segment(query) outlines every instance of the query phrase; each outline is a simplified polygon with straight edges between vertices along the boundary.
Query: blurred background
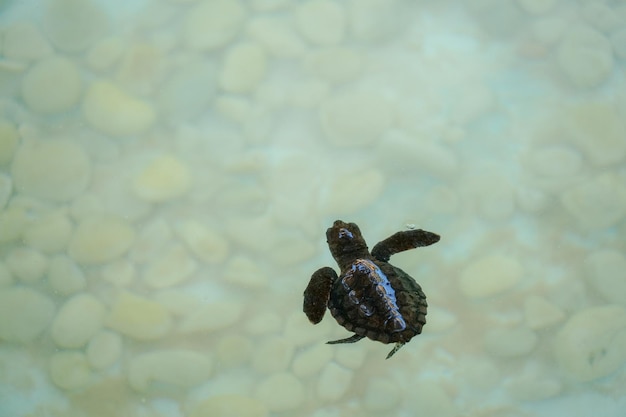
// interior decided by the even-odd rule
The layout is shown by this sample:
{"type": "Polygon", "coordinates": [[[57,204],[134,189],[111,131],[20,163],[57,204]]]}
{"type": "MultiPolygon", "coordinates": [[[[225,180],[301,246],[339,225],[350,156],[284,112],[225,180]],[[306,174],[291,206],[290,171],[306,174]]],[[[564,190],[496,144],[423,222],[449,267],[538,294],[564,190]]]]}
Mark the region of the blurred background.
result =
{"type": "Polygon", "coordinates": [[[0,2],[0,416],[57,417],[144,416],[148,417],[391,416],[624,416],[626,373],[626,164],[626,0],[302,0],[146,0],[142,1],[34,0],[0,2]],[[391,262],[411,274],[427,293],[429,308],[425,330],[386,362],[390,346],[365,339],[353,345],[328,345],[324,342],[350,335],[329,316],[314,327],[302,312],[302,293],[315,269],[335,265],[325,243],[325,230],[337,219],[358,223],[370,247],[397,231],[418,227],[442,235],[439,244],[395,255],[391,262]]]}

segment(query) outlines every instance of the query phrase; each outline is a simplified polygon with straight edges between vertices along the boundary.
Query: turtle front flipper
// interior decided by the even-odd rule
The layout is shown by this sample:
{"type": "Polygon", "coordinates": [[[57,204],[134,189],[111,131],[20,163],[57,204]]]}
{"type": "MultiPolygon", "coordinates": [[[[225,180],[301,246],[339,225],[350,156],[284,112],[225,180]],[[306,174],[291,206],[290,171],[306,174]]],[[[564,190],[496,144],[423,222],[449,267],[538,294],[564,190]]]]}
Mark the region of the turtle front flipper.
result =
{"type": "Polygon", "coordinates": [[[322,319],[326,311],[332,284],[338,277],[335,271],[329,267],[324,267],[319,269],[312,275],[309,283],[304,293],[303,311],[311,322],[315,324],[319,323],[322,319]]]}
{"type": "Polygon", "coordinates": [[[393,254],[419,247],[432,245],[440,240],[440,236],[434,233],[418,229],[416,230],[402,231],[396,233],[375,245],[371,252],[373,257],[380,261],[387,262],[393,254]]]}

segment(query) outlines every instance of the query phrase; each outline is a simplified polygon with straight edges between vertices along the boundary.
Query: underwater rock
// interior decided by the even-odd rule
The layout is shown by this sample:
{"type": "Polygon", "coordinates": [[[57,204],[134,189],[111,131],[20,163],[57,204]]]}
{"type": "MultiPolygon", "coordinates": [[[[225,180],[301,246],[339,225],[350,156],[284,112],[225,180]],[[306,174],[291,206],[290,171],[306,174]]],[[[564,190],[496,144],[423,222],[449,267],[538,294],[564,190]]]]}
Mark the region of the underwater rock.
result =
{"type": "Polygon", "coordinates": [[[105,369],[116,363],[120,357],[122,352],[122,339],[120,335],[114,332],[106,330],[102,330],[97,333],[90,339],[86,349],[86,356],[90,366],[97,370],[105,369]]]}
{"type": "Polygon", "coordinates": [[[0,119],[0,167],[9,164],[12,160],[19,143],[19,136],[15,124],[7,120],[0,119]]]}
{"type": "Polygon", "coordinates": [[[406,20],[403,17],[401,6],[403,2],[400,0],[350,0],[348,3],[348,16],[350,31],[352,36],[359,41],[372,42],[389,39],[405,27],[406,20]]]}
{"type": "Polygon", "coordinates": [[[182,319],[178,328],[178,331],[183,334],[202,333],[208,333],[230,327],[238,321],[242,315],[244,310],[244,304],[233,300],[228,302],[224,301],[210,303],[202,305],[197,309],[191,312],[182,319]]]}
{"type": "Polygon", "coordinates": [[[14,184],[18,192],[35,197],[56,202],[70,201],[84,191],[89,183],[91,174],[91,161],[82,147],[69,140],[61,139],[23,143],[18,149],[13,162],[12,169],[14,184]]]}
{"type": "Polygon", "coordinates": [[[190,388],[208,379],[213,369],[213,362],[210,357],[191,350],[167,350],[163,349],[140,354],[134,357],[130,363],[128,378],[132,388],[141,392],[149,391],[153,384],[166,384],[184,388],[190,388]]]}
{"type": "Polygon", "coordinates": [[[295,12],[295,23],[297,28],[304,38],[317,45],[330,45],[339,43],[344,39],[346,30],[346,21],[345,10],[337,3],[327,0],[307,0],[299,5],[295,12]]]}
{"type": "Polygon", "coordinates": [[[207,2],[201,2],[194,7],[190,9],[184,22],[183,39],[186,45],[192,50],[205,51],[217,49],[225,45],[237,36],[247,17],[246,10],[239,0],[215,0],[207,2]]]}
{"type": "Polygon", "coordinates": [[[161,202],[177,198],[185,194],[190,188],[192,179],[190,169],[181,161],[177,158],[171,155],[162,155],[151,161],[135,178],[133,182],[133,187],[136,195],[144,200],[152,202],[161,202]]]}
{"type": "Polygon", "coordinates": [[[52,323],[51,330],[51,335],[56,344],[61,347],[68,348],[81,348],[101,329],[106,311],[104,304],[91,294],[83,293],[74,296],[64,303],[60,308],[52,323]]]}
{"type": "Polygon", "coordinates": [[[9,251],[5,260],[6,264],[14,276],[26,283],[34,283],[40,280],[44,275],[48,268],[48,258],[40,252],[31,248],[24,247],[20,248],[16,248],[9,251]]]}
{"type": "Polygon", "coordinates": [[[0,174],[0,210],[3,210],[9,200],[9,198],[12,194],[13,190],[13,183],[12,178],[8,175],[0,174]]]}
{"type": "Polygon", "coordinates": [[[305,378],[319,373],[326,364],[330,362],[333,356],[333,351],[332,347],[326,344],[316,344],[297,353],[293,361],[291,368],[295,375],[300,378],[305,378]]]}
{"type": "Polygon", "coordinates": [[[127,221],[121,217],[110,215],[94,215],[81,221],[75,231],[70,241],[68,251],[70,256],[76,261],[81,264],[100,264],[114,260],[126,253],[134,241],[135,233],[133,229],[127,221]]]}
{"type": "Polygon", "coordinates": [[[526,325],[533,330],[538,330],[553,326],[559,323],[565,319],[565,313],[558,307],[547,300],[543,297],[533,295],[525,299],[524,304],[524,313],[526,325]]]}
{"type": "Polygon", "coordinates": [[[221,263],[227,258],[229,251],[229,245],[227,240],[220,234],[214,230],[197,221],[189,220],[184,221],[177,225],[176,230],[177,235],[182,239],[192,253],[202,261],[208,264],[216,264],[221,263]]]}
{"type": "Polygon", "coordinates": [[[269,17],[259,17],[251,20],[247,27],[247,31],[250,37],[262,44],[269,53],[279,58],[292,58],[301,56],[306,50],[306,45],[290,24],[281,19],[269,17]]]}
{"type": "Polygon", "coordinates": [[[175,285],[185,281],[197,270],[197,262],[188,254],[186,249],[180,244],[174,244],[151,263],[149,263],[146,267],[142,277],[143,282],[150,287],[155,288],[163,288],[175,285]]]}
{"type": "Polygon", "coordinates": [[[428,325],[426,328],[426,332],[431,333],[443,332],[449,330],[457,324],[458,320],[457,316],[450,311],[439,307],[434,307],[428,306],[428,325]]]}
{"type": "Polygon", "coordinates": [[[623,253],[616,250],[607,249],[592,252],[584,261],[584,266],[588,283],[592,287],[607,301],[620,304],[626,304],[626,281],[624,278],[624,271],[626,271],[626,258],[623,253]]]}
{"type": "Polygon", "coordinates": [[[46,58],[36,63],[24,76],[22,81],[21,92],[23,100],[30,109],[38,113],[49,114],[61,113],[70,110],[78,103],[82,89],[82,84],[78,67],[71,61],[62,57],[55,56],[46,58]]]}
{"type": "Polygon", "coordinates": [[[294,352],[294,345],[287,339],[283,337],[277,336],[263,340],[256,348],[254,352],[254,356],[252,362],[252,366],[258,373],[272,373],[286,370],[292,359],[294,352]]]}
{"type": "Polygon", "coordinates": [[[393,110],[391,106],[386,100],[374,93],[362,92],[349,92],[335,95],[323,102],[320,108],[320,119],[327,138],[332,145],[344,147],[369,145],[379,139],[381,134],[392,125],[393,117],[393,110]]]}
{"type": "Polygon", "coordinates": [[[596,29],[604,33],[610,33],[616,29],[622,24],[624,23],[623,17],[615,10],[615,5],[613,9],[609,5],[598,2],[586,2],[580,9],[580,14],[586,22],[596,29]]]}
{"type": "Polygon", "coordinates": [[[84,352],[79,351],[61,351],[53,353],[50,359],[49,367],[50,375],[52,382],[60,388],[66,390],[74,390],[85,387],[91,378],[92,374],[84,352]]]}
{"type": "Polygon", "coordinates": [[[621,306],[609,305],[604,306],[588,308],[573,315],[557,334],[554,340],[554,354],[561,367],[577,379],[581,381],[589,381],[609,375],[621,367],[626,360],[626,310],[621,306]]]}
{"type": "Polygon", "coordinates": [[[346,394],[352,383],[354,375],[353,371],[343,367],[334,362],[329,362],[322,370],[316,385],[316,395],[319,400],[325,403],[339,400],[346,394]]]}
{"type": "Polygon", "coordinates": [[[248,257],[237,255],[230,258],[224,267],[223,277],[225,281],[239,286],[245,288],[253,290],[266,287],[269,282],[269,277],[258,265],[258,264],[248,257]]]}
{"type": "Polygon", "coordinates": [[[150,128],[156,120],[156,114],[152,104],[132,96],[109,81],[100,80],[92,82],[87,91],[83,101],[82,108],[85,119],[96,129],[106,134],[114,136],[129,136],[141,134],[150,128]]]}
{"type": "Polygon", "coordinates": [[[485,350],[492,355],[507,358],[523,356],[531,352],[536,346],[538,341],[538,337],[532,330],[522,327],[516,328],[496,328],[490,331],[485,335],[484,342],[485,350]]]}
{"type": "Polygon", "coordinates": [[[622,60],[626,60],[626,26],[625,26],[611,34],[610,39],[613,49],[614,53],[616,57],[622,60]]]}
{"type": "Polygon", "coordinates": [[[305,399],[305,389],[301,381],[292,374],[287,372],[279,372],[271,375],[260,382],[255,391],[255,397],[267,405],[269,410],[275,412],[283,412],[298,409],[303,403],[305,399]]]}
{"type": "Polygon", "coordinates": [[[278,332],[282,328],[283,322],[283,318],[278,313],[271,311],[264,311],[262,312],[257,312],[254,316],[249,318],[244,325],[244,327],[247,333],[254,336],[265,335],[278,332]]]}
{"type": "Polygon", "coordinates": [[[22,80],[22,97],[29,108],[37,113],[52,114],[61,113],[69,110],[77,104],[82,90],[82,83],[77,66],[71,61],[65,58],[54,56],[40,61],[31,67],[22,80]]]}
{"type": "Polygon", "coordinates": [[[10,286],[13,282],[13,277],[10,271],[4,262],[0,261],[0,287],[6,287],[10,286]]]}
{"type": "Polygon", "coordinates": [[[369,168],[361,171],[346,173],[332,182],[322,195],[318,204],[322,213],[345,214],[350,214],[364,208],[378,199],[382,193],[385,183],[385,176],[381,171],[375,168],[369,168]],[[358,190],[367,190],[367,192],[362,192],[358,190]]]}
{"type": "Polygon", "coordinates": [[[219,395],[208,398],[199,404],[193,407],[189,417],[231,417],[235,416],[240,417],[269,417],[269,412],[264,401],[236,394],[227,394],[225,395],[219,395]]]}
{"type": "Polygon", "coordinates": [[[403,391],[401,387],[391,379],[386,378],[384,379],[372,379],[368,381],[363,396],[363,405],[365,409],[373,413],[392,413],[391,410],[398,406],[402,398],[401,394],[403,391]]]}
{"type": "Polygon", "coordinates": [[[586,229],[601,229],[611,227],[620,221],[626,214],[626,184],[617,174],[608,173],[587,179],[564,191],[561,195],[561,201],[566,210],[577,220],[580,227],[586,229]]]}
{"type": "Polygon", "coordinates": [[[517,0],[517,2],[522,9],[526,12],[533,15],[537,15],[546,13],[553,9],[556,4],[557,4],[558,0],[517,0]]]}
{"type": "Polygon", "coordinates": [[[79,52],[86,49],[104,34],[108,26],[108,17],[96,2],[89,0],[51,0],[46,2],[48,6],[44,9],[43,22],[43,27],[48,37],[57,48],[65,52],[79,52]]]}
{"type": "Polygon", "coordinates": [[[154,340],[159,339],[169,332],[172,324],[172,320],[169,313],[165,307],[158,303],[146,298],[137,296],[127,292],[123,292],[117,298],[111,307],[110,312],[105,321],[106,326],[125,335],[138,340],[154,340]]]}
{"type": "Polygon", "coordinates": [[[63,296],[73,294],[85,288],[86,284],[85,276],[80,266],[79,266],[70,258],[66,255],[57,255],[51,259],[48,270],[47,278],[50,286],[54,292],[63,296]]]}
{"type": "Polygon", "coordinates": [[[41,251],[47,254],[57,253],[65,250],[71,237],[73,229],[73,225],[68,215],[60,211],[56,211],[38,218],[28,225],[23,232],[23,240],[28,246],[41,251]]]}
{"type": "Polygon", "coordinates": [[[99,41],[92,46],[87,54],[86,63],[92,70],[103,73],[110,71],[121,58],[126,47],[125,41],[119,37],[108,37],[99,41]]]}
{"type": "Polygon", "coordinates": [[[236,44],[228,50],[224,58],[224,63],[219,75],[219,86],[225,91],[231,93],[248,93],[254,90],[264,77],[266,72],[267,62],[267,57],[265,51],[258,44],[251,42],[236,44]]]}
{"type": "Polygon", "coordinates": [[[220,338],[215,349],[216,359],[221,366],[226,367],[232,367],[242,365],[248,363],[252,352],[255,350],[255,345],[250,338],[237,334],[229,334],[220,338]]]}
{"type": "Polygon", "coordinates": [[[39,31],[35,25],[27,21],[13,23],[5,29],[2,50],[4,56],[9,59],[23,61],[32,61],[40,59],[52,54],[53,50],[49,42],[39,31]]]}
{"type": "Polygon", "coordinates": [[[332,47],[322,49],[314,50],[307,54],[305,58],[305,67],[319,78],[335,83],[340,83],[349,81],[357,78],[362,69],[363,63],[363,59],[361,55],[353,49],[342,47],[332,47]]]}
{"type": "Polygon", "coordinates": [[[55,309],[54,302],[46,295],[30,288],[16,286],[4,289],[0,289],[0,339],[7,342],[26,343],[34,341],[48,326],[54,315],[55,309]]]}
{"type": "Polygon", "coordinates": [[[613,60],[611,46],[607,38],[599,32],[584,25],[570,27],[560,44],[556,54],[557,62],[561,70],[567,78],[575,87],[584,88],[591,88],[599,86],[607,79],[613,70],[613,60]]]}
{"type": "Polygon", "coordinates": [[[336,350],[334,357],[336,362],[340,365],[349,369],[356,370],[360,368],[364,363],[367,355],[367,351],[364,347],[360,347],[357,345],[350,346],[346,346],[340,350],[336,350]]]}
{"type": "Polygon", "coordinates": [[[174,316],[185,316],[191,314],[203,305],[203,301],[194,295],[182,289],[172,288],[164,289],[157,292],[152,295],[152,299],[162,305],[174,316]]]}
{"type": "Polygon", "coordinates": [[[459,281],[459,288],[464,295],[469,298],[480,298],[487,297],[499,294],[508,290],[515,286],[520,280],[524,273],[523,268],[517,259],[504,255],[488,255],[472,262],[467,265],[461,273],[459,281]]]}
{"type": "Polygon", "coordinates": [[[100,277],[105,281],[117,288],[123,287],[127,287],[135,281],[137,274],[135,265],[126,259],[119,259],[103,266],[100,272],[100,277]]]}

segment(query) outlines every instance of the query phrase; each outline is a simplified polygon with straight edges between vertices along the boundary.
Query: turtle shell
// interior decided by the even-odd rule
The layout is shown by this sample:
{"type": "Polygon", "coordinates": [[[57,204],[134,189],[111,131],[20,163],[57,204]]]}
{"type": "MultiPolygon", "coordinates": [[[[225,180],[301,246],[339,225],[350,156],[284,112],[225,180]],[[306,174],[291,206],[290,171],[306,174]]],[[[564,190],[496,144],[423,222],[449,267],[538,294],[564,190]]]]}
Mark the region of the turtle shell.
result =
{"type": "Polygon", "coordinates": [[[426,297],[419,284],[402,270],[387,263],[373,259],[355,259],[332,284],[328,307],[337,322],[351,332],[384,343],[405,343],[421,332],[426,320],[427,306],[426,297]]]}

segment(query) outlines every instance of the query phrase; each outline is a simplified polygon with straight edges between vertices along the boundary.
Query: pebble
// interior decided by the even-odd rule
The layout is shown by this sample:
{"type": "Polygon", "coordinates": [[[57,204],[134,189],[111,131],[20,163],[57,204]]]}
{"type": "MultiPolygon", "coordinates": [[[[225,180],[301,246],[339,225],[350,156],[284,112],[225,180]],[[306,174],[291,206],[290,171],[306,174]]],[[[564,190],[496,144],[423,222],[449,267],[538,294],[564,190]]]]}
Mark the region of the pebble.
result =
{"type": "Polygon", "coordinates": [[[196,386],[209,378],[213,368],[213,362],[210,357],[192,350],[167,350],[163,349],[149,352],[138,355],[131,360],[128,373],[129,382],[132,388],[140,392],[144,392],[163,384],[172,385],[176,387],[187,388],[196,386]]]}
{"type": "Polygon", "coordinates": [[[3,55],[11,60],[26,61],[33,61],[38,60],[52,54],[53,50],[50,44],[47,40],[40,32],[36,26],[29,22],[16,22],[4,30],[3,55]]]}
{"type": "Polygon", "coordinates": [[[6,342],[27,343],[34,341],[48,326],[55,312],[55,304],[49,297],[35,290],[25,287],[16,286],[12,287],[0,289],[0,339],[6,342]]]}
{"type": "Polygon", "coordinates": [[[172,314],[176,316],[185,316],[191,314],[202,306],[202,301],[197,298],[193,294],[183,290],[173,288],[157,291],[159,292],[154,293],[152,299],[165,307],[172,314]]]}
{"type": "Polygon", "coordinates": [[[73,259],[79,263],[88,265],[105,263],[117,259],[126,253],[132,244],[135,236],[135,233],[131,226],[121,217],[110,215],[94,215],[83,220],[79,223],[69,243],[69,254],[73,259]]]}
{"type": "Polygon", "coordinates": [[[91,367],[97,370],[103,370],[110,367],[116,363],[119,359],[121,357],[123,345],[122,338],[119,334],[106,330],[101,330],[90,339],[86,349],[86,357],[91,367]]]}
{"type": "Polygon", "coordinates": [[[504,255],[488,255],[472,262],[465,267],[461,274],[459,281],[459,288],[464,295],[469,298],[478,298],[487,297],[499,294],[508,290],[515,286],[520,280],[524,273],[523,268],[517,259],[504,255]]]}
{"type": "Polygon", "coordinates": [[[220,338],[215,348],[216,359],[221,367],[231,367],[244,364],[250,357],[252,353],[256,350],[254,345],[250,338],[237,334],[230,334],[220,338]]]}
{"type": "Polygon", "coordinates": [[[341,42],[345,38],[347,24],[345,11],[338,3],[328,0],[308,0],[300,4],[295,11],[295,23],[297,28],[304,38],[317,45],[333,45],[341,42]]]}
{"type": "Polygon", "coordinates": [[[179,223],[176,228],[176,232],[186,245],[191,252],[202,261],[208,264],[217,264],[221,263],[227,258],[229,251],[229,246],[228,242],[221,234],[209,227],[197,221],[187,220],[179,223]]]}
{"type": "Polygon", "coordinates": [[[149,286],[153,288],[164,288],[179,284],[187,280],[197,269],[198,265],[196,261],[188,254],[186,249],[180,244],[173,244],[170,248],[151,263],[147,265],[142,277],[143,281],[149,286]]]}
{"type": "Polygon", "coordinates": [[[159,87],[157,101],[160,115],[166,118],[171,123],[178,123],[194,119],[206,111],[214,96],[216,87],[216,71],[211,61],[198,60],[189,63],[180,68],[159,87]]]}
{"type": "Polygon", "coordinates": [[[556,56],[559,67],[568,80],[577,88],[591,88],[599,86],[609,77],[613,70],[613,60],[611,46],[607,38],[599,32],[589,27],[582,26],[572,26],[565,34],[557,51],[556,56]]]}
{"type": "Polygon", "coordinates": [[[0,287],[7,287],[13,284],[13,277],[9,269],[4,262],[0,261],[0,287]]]}
{"type": "Polygon", "coordinates": [[[320,197],[319,203],[320,209],[323,213],[351,214],[373,203],[380,198],[384,188],[386,179],[382,172],[375,168],[371,167],[362,171],[344,173],[341,177],[341,181],[333,181],[325,192],[320,197]],[[353,191],[361,189],[368,189],[367,193],[356,193],[353,191]]]}
{"type": "Polygon", "coordinates": [[[563,388],[561,381],[552,378],[548,378],[537,372],[529,372],[525,370],[520,374],[516,375],[504,382],[503,386],[511,396],[519,401],[538,401],[550,398],[555,397],[561,393],[563,388]]]}
{"type": "Polygon", "coordinates": [[[120,259],[104,265],[100,271],[101,278],[116,287],[126,287],[133,283],[137,275],[135,265],[126,259],[120,259]]]}
{"type": "Polygon", "coordinates": [[[596,29],[605,33],[611,33],[623,24],[623,19],[614,9],[607,5],[599,2],[595,2],[591,3],[587,3],[580,8],[580,13],[584,20],[596,29]]]}
{"type": "Polygon", "coordinates": [[[91,83],[84,97],[82,108],[85,119],[96,129],[106,134],[114,136],[132,136],[142,134],[152,126],[156,120],[156,113],[152,105],[146,101],[133,97],[110,81],[100,80],[91,83]]]}
{"type": "Polygon", "coordinates": [[[215,0],[208,2],[201,2],[191,9],[189,11],[184,23],[183,36],[184,41],[188,48],[194,50],[203,51],[214,50],[222,47],[236,37],[240,31],[247,17],[247,11],[239,0],[215,0]]]}
{"type": "Polygon", "coordinates": [[[56,211],[38,218],[28,225],[25,229],[22,237],[24,241],[28,246],[48,254],[58,253],[66,250],[73,231],[73,225],[67,214],[61,211],[56,211]]]}
{"type": "Polygon", "coordinates": [[[492,112],[495,107],[495,94],[485,85],[477,84],[468,87],[466,92],[455,99],[450,110],[450,120],[457,126],[465,127],[492,112]]]}
{"type": "Polygon", "coordinates": [[[566,210],[578,223],[583,229],[596,230],[608,228],[618,223],[626,214],[626,185],[616,174],[606,173],[586,179],[566,190],[561,195],[561,201],[566,210]]]}
{"type": "Polygon", "coordinates": [[[0,174],[0,210],[3,210],[6,206],[9,200],[9,199],[13,192],[13,182],[12,178],[8,175],[0,174]]]}
{"type": "Polygon", "coordinates": [[[257,41],[271,54],[279,58],[294,58],[303,55],[306,50],[306,46],[301,37],[297,34],[289,23],[284,20],[272,17],[258,17],[251,20],[247,27],[247,31],[250,37],[257,41]]]}
{"type": "Polygon", "coordinates": [[[102,327],[106,311],[104,304],[94,296],[86,293],[81,293],[74,296],[64,303],[60,308],[52,323],[51,330],[51,335],[57,346],[68,348],[82,348],[102,327]]]}
{"type": "Polygon", "coordinates": [[[527,13],[535,15],[544,14],[548,12],[553,9],[556,4],[558,0],[517,0],[517,2],[522,9],[527,13]]]}
{"type": "Polygon", "coordinates": [[[351,386],[353,379],[353,373],[352,371],[341,366],[334,362],[327,363],[322,370],[316,385],[316,392],[317,398],[323,402],[332,402],[337,401],[345,395],[351,386]]]}
{"type": "Polygon", "coordinates": [[[361,72],[363,64],[363,59],[361,55],[353,49],[342,47],[332,47],[312,51],[305,58],[305,66],[314,74],[318,77],[333,83],[341,83],[356,79],[361,72]]]}
{"type": "Polygon", "coordinates": [[[23,100],[30,109],[36,112],[46,114],[55,114],[65,112],[71,109],[78,103],[82,90],[82,84],[79,71],[76,65],[68,59],[60,57],[50,57],[37,62],[24,76],[22,81],[21,92],[23,100]]]}
{"type": "Polygon", "coordinates": [[[569,107],[565,115],[568,136],[572,138],[576,146],[580,148],[588,159],[596,166],[608,166],[622,162],[626,156],[626,144],[623,139],[626,134],[626,124],[613,103],[606,101],[594,101],[591,100],[569,107]]]}
{"type": "Polygon", "coordinates": [[[626,280],[624,280],[624,271],[626,271],[626,258],[623,253],[616,250],[609,249],[593,251],[584,261],[584,267],[588,283],[593,288],[606,300],[613,303],[626,304],[626,280]]]}
{"type": "Polygon", "coordinates": [[[110,37],[109,38],[105,38],[97,42],[92,46],[87,54],[86,62],[89,67],[95,71],[104,72],[111,70],[114,66],[121,58],[126,47],[125,42],[121,37],[110,37]]]}
{"type": "Polygon", "coordinates": [[[144,166],[137,176],[134,178],[133,187],[135,194],[140,198],[147,201],[157,203],[179,198],[185,194],[191,187],[192,178],[190,169],[180,160],[172,155],[163,155],[154,159],[144,166]]]}
{"type": "Polygon", "coordinates": [[[279,372],[271,375],[261,381],[258,386],[255,392],[255,397],[267,405],[269,411],[276,412],[283,412],[298,409],[303,403],[305,399],[305,389],[301,381],[292,374],[287,372],[279,372]]]}
{"type": "Polygon", "coordinates": [[[222,90],[231,93],[237,93],[241,94],[253,91],[265,76],[267,65],[267,57],[263,48],[255,43],[248,42],[235,45],[228,50],[224,58],[224,62],[220,72],[218,82],[222,90]]]}
{"type": "Polygon", "coordinates": [[[626,60],[626,27],[622,27],[622,28],[618,30],[611,34],[610,39],[613,49],[614,53],[617,58],[622,60],[626,60]]]}
{"type": "Polygon", "coordinates": [[[12,160],[19,143],[19,135],[15,125],[11,122],[0,118],[0,166],[8,165],[12,160]]]}
{"type": "Polygon", "coordinates": [[[283,337],[277,336],[266,339],[259,343],[255,350],[252,365],[255,370],[260,373],[272,373],[286,370],[288,367],[294,355],[294,347],[290,340],[283,337]]]}
{"type": "Polygon", "coordinates": [[[582,381],[591,381],[611,374],[620,368],[626,361],[626,310],[623,306],[611,305],[588,308],[573,315],[557,334],[554,340],[554,354],[561,367],[576,379],[582,381]]]}
{"type": "Polygon", "coordinates": [[[315,343],[319,343],[328,337],[331,324],[331,320],[325,320],[313,327],[300,308],[286,317],[286,320],[284,330],[284,337],[292,342],[296,347],[306,346],[315,343]]]}
{"type": "Polygon", "coordinates": [[[484,346],[486,351],[490,354],[499,357],[509,358],[523,356],[528,354],[536,347],[538,340],[537,335],[530,329],[523,327],[515,328],[496,328],[486,333],[484,340],[484,346]]]}
{"type": "Polygon", "coordinates": [[[49,365],[50,375],[53,383],[60,388],[66,390],[76,390],[85,387],[91,379],[92,375],[88,362],[84,353],[79,351],[60,351],[52,354],[49,365]]]}
{"type": "Polygon", "coordinates": [[[74,53],[82,51],[86,49],[102,36],[108,27],[108,18],[97,2],[89,0],[50,0],[45,5],[43,19],[43,26],[46,34],[55,46],[62,51],[74,53]]]}
{"type": "Polygon", "coordinates": [[[117,298],[111,307],[110,312],[104,323],[110,328],[132,338],[140,340],[154,340],[159,339],[167,334],[170,330],[172,324],[172,320],[170,315],[166,308],[160,304],[146,298],[137,296],[127,292],[123,292],[117,298]]]}
{"type": "Polygon", "coordinates": [[[526,325],[532,330],[537,330],[551,327],[561,322],[565,319],[565,314],[562,309],[547,300],[543,297],[533,295],[528,297],[524,301],[524,313],[526,325]]]}
{"type": "Polygon", "coordinates": [[[364,346],[352,345],[345,345],[340,348],[335,349],[335,361],[340,365],[347,368],[354,370],[361,368],[365,362],[367,354],[367,350],[364,346]]]}
{"type": "Polygon", "coordinates": [[[404,25],[405,19],[403,19],[402,1],[398,0],[349,0],[349,24],[352,36],[359,41],[372,42],[392,38],[404,25]]]}
{"type": "Polygon", "coordinates": [[[548,146],[532,150],[528,160],[531,171],[543,178],[550,180],[561,180],[557,183],[560,185],[568,179],[580,173],[583,166],[583,160],[581,154],[570,147],[554,145],[556,146],[548,146]]]}
{"type": "Polygon", "coordinates": [[[431,332],[435,333],[448,331],[458,323],[458,317],[450,311],[446,309],[435,307],[428,307],[428,325],[425,332],[431,332]]]}
{"type": "Polygon", "coordinates": [[[11,169],[16,190],[26,195],[56,202],[63,202],[71,200],[83,192],[89,184],[91,175],[91,161],[82,147],[69,140],[61,139],[30,142],[24,142],[17,151],[11,169]]]}
{"type": "Polygon", "coordinates": [[[235,324],[242,316],[244,309],[244,305],[233,300],[231,301],[222,301],[205,304],[189,314],[182,319],[178,328],[179,332],[183,334],[200,333],[208,333],[227,328],[235,324]]]}
{"type": "Polygon", "coordinates": [[[268,275],[261,269],[257,263],[248,257],[240,255],[237,255],[230,258],[226,264],[222,275],[224,280],[235,285],[252,290],[267,287],[269,280],[268,275]]]}
{"type": "Polygon", "coordinates": [[[255,336],[261,335],[265,335],[278,332],[281,328],[283,323],[283,318],[277,313],[271,311],[267,311],[255,314],[246,321],[244,328],[248,334],[255,336]]]}
{"type": "Polygon", "coordinates": [[[9,207],[0,211],[0,229],[2,232],[0,235],[0,243],[6,243],[16,241],[21,238],[24,229],[31,219],[28,210],[22,207],[9,207]]]}
{"type": "Polygon", "coordinates": [[[372,379],[367,384],[363,398],[363,404],[366,409],[373,413],[386,413],[398,406],[398,405],[402,399],[402,388],[396,383],[389,379],[372,379]]]}
{"type": "Polygon", "coordinates": [[[293,361],[291,369],[296,376],[300,378],[306,378],[319,373],[325,365],[331,361],[333,354],[333,350],[328,344],[317,344],[301,351],[296,355],[293,361]]]}
{"type": "Polygon", "coordinates": [[[189,417],[235,417],[269,417],[269,412],[264,401],[248,397],[238,394],[227,394],[225,395],[218,395],[205,400],[193,408],[189,417]]]}
{"type": "Polygon", "coordinates": [[[165,248],[168,242],[172,241],[173,232],[169,223],[161,217],[157,217],[151,220],[143,222],[131,249],[129,254],[131,259],[138,264],[143,264],[157,257],[165,248]]]}
{"type": "Polygon", "coordinates": [[[9,251],[5,260],[7,266],[15,277],[26,283],[34,283],[42,279],[48,268],[48,258],[40,252],[34,249],[24,247],[22,248],[16,248],[9,251]]]}
{"type": "Polygon", "coordinates": [[[426,381],[418,381],[412,385],[410,393],[407,397],[407,404],[410,409],[420,410],[420,413],[425,416],[452,417],[462,415],[462,412],[455,406],[451,395],[444,385],[438,380],[433,381],[430,380],[426,381]]]}
{"type": "Polygon", "coordinates": [[[378,140],[383,132],[391,126],[393,121],[393,113],[391,105],[383,98],[374,93],[362,92],[348,92],[336,94],[321,104],[320,111],[321,123],[327,138],[332,145],[346,147],[369,145],[378,140]]]}

